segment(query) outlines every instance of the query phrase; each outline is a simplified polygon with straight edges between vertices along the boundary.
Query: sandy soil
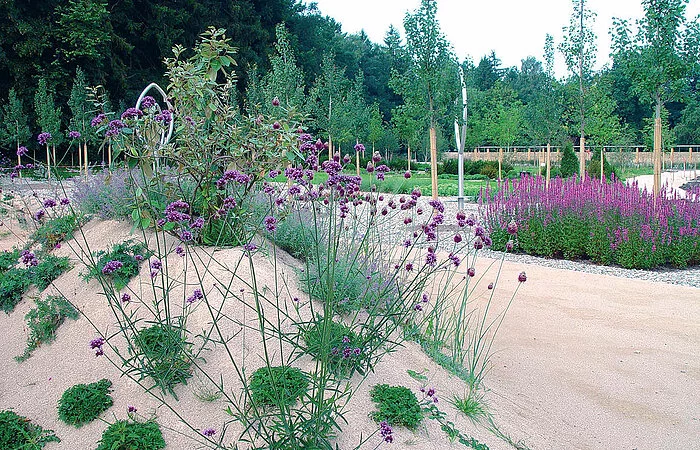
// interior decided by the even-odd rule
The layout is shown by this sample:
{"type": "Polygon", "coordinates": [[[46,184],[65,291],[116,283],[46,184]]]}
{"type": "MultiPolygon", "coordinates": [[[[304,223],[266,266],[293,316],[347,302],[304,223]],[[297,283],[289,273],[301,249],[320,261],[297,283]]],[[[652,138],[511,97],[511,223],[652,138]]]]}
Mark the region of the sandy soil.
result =
{"type": "MultiPolygon", "coordinates": [[[[495,342],[492,368],[485,381],[485,399],[501,432],[533,449],[700,449],[700,290],[696,289],[505,262],[496,292],[496,305],[502,308],[518,285],[517,274],[524,269],[529,279],[520,288],[495,342]]],[[[54,343],[40,347],[28,361],[20,364],[12,358],[22,352],[26,339],[25,315],[38,292],[30,291],[11,315],[0,314],[0,327],[4,336],[0,362],[0,409],[12,408],[45,428],[54,429],[63,442],[49,445],[48,449],[94,449],[107,423],[98,420],[77,430],[58,421],[56,405],[63,391],[76,383],[93,382],[105,377],[113,381],[115,405],[102,416],[107,422],[125,418],[127,405],[136,405],[143,416],[157,415],[170,449],[200,448],[197,444],[178,433],[186,430],[173,413],[150,397],[104,358],[96,358],[87,343],[97,334],[85,318],[63,324],[54,343]]],[[[407,374],[406,370],[425,371],[441,399],[440,405],[460,429],[496,449],[514,448],[481,426],[475,426],[448,405],[447,399],[466,390],[465,384],[436,365],[413,343],[387,357],[367,379],[349,405],[348,422],[338,439],[341,449],[353,448],[361,434],[367,435],[378,428],[367,415],[374,408],[366,392],[376,383],[402,384],[417,389],[421,386],[407,374]]],[[[112,315],[96,281],[84,283],[78,274],[85,269],[77,266],[56,281],[56,288],[82,308],[99,329],[114,331],[112,315]]],[[[203,402],[194,395],[203,391],[196,375],[188,385],[176,388],[180,399],[175,408],[198,429],[213,427],[219,431],[230,418],[224,411],[225,401],[203,402]]],[[[465,448],[447,440],[435,422],[428,421],[416,432],[398,429],[393,448],[428,449],[465,448]]],[[[114,222],[92,222],[84,228],[93,248],[105,248],[130,236],[128,224],[114,222]]],[[[235,395],[237,386],[225,355],[216,348],[205,354],[207,368],[222,373],[235,395]]],[[[483,302],[487,294],[486,286],[495,276],[495,267],[486,273],[487,259],[477,263],[477,277],[484,275],[473,302],[483,302]]],[[[262,256],[255,261],[263,284],[272,285],[274,267],[262,256]]],[[[216,261],[232,265],[240,258],[239,249],[216,251],[216,261]]],[[[6,233],[0,237],[0,249],[12,247],[23,231],[16,228],[17,236],[6,233]]],[[[238,348],[254,357],[261,344],[250,339],[238,348]]],[[[203,310],[193,314],[191,327],[206,327],[207,316],[203,310]]],[[[236,304],[225,304],[226,312],[234,316],[242,314],[236,304]]],[[[238,429],[233,424],[224,442],[230,442],[238,429]]],[[[173,270],[182,270],[184,262],[172,258],[173,270]]],[[[376,437],[362,448],[373,449],[380,439],[376,437]]],[[[287,277],[291,291],[298,292],[291,276],[287,277]]],[[[65,245],[57,253],[70,255],[69,246],[65,245]]],[[[129,286],[137,290],[143,280],[136,280],[129,286]]],[[[287,265],[276,268],[290,275],[291,271],[287,265]]],[[[227,275],[222,272],[217,278],[218,283],[227,275]]]]}
{"type": "MultiPolygon", "coordinates": [[[[661,185],[666,187],[671,191],[683,198],[687,195],[685,191],[679,187],[695,179],[700,176],[700,172],[696,170],[688,170],[686,171],[662,172],[661,177],[661,185]]],[[[641,175],[630,179],[629,178],[628,183],[636,182],[641,189],[645,188],[651,193],[653,189],[653,175],[641,175]]]]}

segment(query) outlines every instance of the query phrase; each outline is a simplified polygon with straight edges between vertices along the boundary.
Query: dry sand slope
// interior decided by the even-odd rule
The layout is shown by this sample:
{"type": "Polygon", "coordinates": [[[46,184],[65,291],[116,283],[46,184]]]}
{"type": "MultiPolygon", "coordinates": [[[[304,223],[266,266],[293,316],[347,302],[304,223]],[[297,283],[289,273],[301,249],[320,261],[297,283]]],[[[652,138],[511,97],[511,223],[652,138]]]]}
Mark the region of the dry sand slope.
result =
{"type": "MultiPolygon", "coordinates": [[[[502,431],[534,449],[700,449],[700,289],[689,288],[505,262],[498,288],[500,302],[506,301],[517,284],[517,274],[524,269],[528,275],[506,318],[494,346],[493,367],[486,379],[486,401],[502,431]]],[[[55,343],[40,347],[28,361],[19,364],[12,359],[24,349],[26,334],[23,317],[32,305],[30,292],[11,315],[0,314],[3,342],[0,360],[0,409],[13,408],[45,428],[54,429],[63,442],[49,445],[48,449],[93,449],[106,425],[98,420],[77,430],[58,422],[56,403],[62,392],[74,384],[108,378],[113,381],[115,405],[102,416],[108,421],[125,418],[127,404],[137,405],[143,415],[157,414],[159,423],[175,430],[185,430],[173,414],[142,393],[132,381],[119,377],[119,372],[104,358],[96,358],[87,344],[96,334],[84,318],[62,325],[55,343]]],[[[353,448],[361,432],[366,435],[378,428],[367,416],[373,408],[367,392],[377,382],[401,384],[418,389],[418,383],[407,375],[406,369],[427,372],[441,399],[440,405],[459,428],[495,449],[514,448],[458,414],[446,401],[453,394],[463,394],[466,385],[434,364],[415,344],[410,343],[385,359],[369,377],[349,406],[348,422],[338,440],[341,448],[353,448]]],[[[113,323],[97,282],[84,283],[79,276],[80,266],[58,279],[56,285],[103,328],[113,323]]],[[[204,403],[194,396],[198,384],[196,378],[187,386],[177,387],[180,398],[177,408],[199,429],[211,426],[219,430],[227,418],[222,401],[204,403]]],[[[434,422],[429,421],[415,433],[398,429],[395,443],[385,448],[430,449],[465,448],[449,441],[434,422]]],[[[115,222],[92,222],[85,227],[97,248],[121,241],[129,235],[129,225],[115,222]]],[[[169,449],[189,449],[197,446],[171,429],[163,430],[169,449]]],[[[226,360],[214,353],[207,357],[207,368],[225,373],[231,371],[226,360]]],[[[11,247],[17,238],[7,234],[0,238],[0,249],[11,247]]],[[[237,259],[236,249],[219,253],[222,261],[237,259]]],[[[256,261],[264,272],[272,269],[263,258],[256,261]]],[[[481,273],[489,261],[482,259],[476,273],[481,273]]],[[[380,441],[378,437],[363,448],[371,449],[380,441]]],[[[254,353],[260,345],[251,342],[249,350],[254,353]]],[[[66,245],[59,253],[70,254],[66,245]]]]}

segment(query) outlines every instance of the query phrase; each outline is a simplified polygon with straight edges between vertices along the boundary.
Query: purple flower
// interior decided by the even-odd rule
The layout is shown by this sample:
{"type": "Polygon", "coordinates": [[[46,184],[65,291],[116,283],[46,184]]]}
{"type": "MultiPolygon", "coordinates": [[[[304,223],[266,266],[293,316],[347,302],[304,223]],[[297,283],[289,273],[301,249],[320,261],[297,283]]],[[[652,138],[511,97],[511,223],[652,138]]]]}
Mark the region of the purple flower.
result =
{"type": "Polygon", "coordinates": [[[407,170],[406,172],[405,170],[404,177],[406,179],[410,179],[411,177],[411,172],[407,170]]]}
{"type": "Polygon", "coordinates": [[[475,275],[475,268],[471,267],[469,269],[468,267],[467,273],[469,277],[474,277],[475,275]]]}
{"type": "Polygon", "coordinates": [[[517,223],[513,220],[512,220],[508,223],[507,227],[507,231],[508,233],[513,235],[517,233],[518,229],[518,227],[517,223]]]}
{"type": "Polygon", "coordinates": [[[487,287],[490,291],[491,290],[494,288],[494,285],[492,281],[487,287]]]}
{"type": "Polygon", "coordinates": [[[123,263],[121,261],[115,260],[110,260],[112,261],[108,261],[102,269],[102,274],[107,275],[111,274],[120,269],[123,267],[123,263]]]}
{"type": "Polygon", "coordinates": [[[198,230],[203,228],[205,222],[204,219],[205,218],[199,217],[193,221],[190,225],[191,228],[194,229],[198,230]]]}
{"type": "Polygon", "coordinates": [[[201,289],[197,288],[193,292],[186,300],[187,304],[191,304],[195,302],[204,298],[201,289]]]}
{"type": "Polygon", "coordinates": [[[357,152],[363,152],[365,151],[365,147],[363,144],[359,143],[358,143],[354,146],[354,150],[357,152]]]}
{"type": "Polygon", "coordinates": [[[144,260],[145,259],[142,254],[138,254],[134,256],[134,258],[135,260],[140,262],[144,260]]]}
{"type": "Polygon", "coordinates": [[[71,139],[78,139],[81,137],[81,133],[77,131],[69,131],[68,136],[71,139]]]}
{"type": "Polygon", "coordinates": [[[28,149],[24,146],[20,146],[17,150],[17,156],[21,156],[20,157],[25,155],[28,153],[28,149]]]}
{"type": "Polygon", "coordinates": [[[37,266],[38,265],[38,261],[34,253],[28,250],[23,250],[21,253],[21,260],[23,264],[27,267],[33,266],[37,266]]]}
{"type": "Polygon", "coordinates": [[[275,96],[272,101],[272,105],[276,107],[279,106],[280,106],[280,101],[278,97],[276,96],[275,96]]]}
{"type": "Polygon", "coordinates": [[[169,125],[172,120],[172,113],[169,109],[165,109],[155,116],[155,120],[156,122],[160,122],[164,125],[169,125]]]}
{"type": "Polygon", "coordinates": [[[60,201],[60,205],[65,206],[70,204],[70,200],[67,198],[62,198],[60,201]]]}
{"type": "Polygon", "coordinates": [[[128,413],[133,413],[137,412],[137,408],[136,407],[132,405],[128,405],[127,410],[128,413]]]}
{"type": "Polygon", "coordinates": [[[380,422],[380,434],[385,442],[388,443],[392,443],[393,441],[393,430],[391,426],[385,421],[380,422]]]}
{"type": "Polygon", "coordinates": [[[455,243],[460,243],[462,240],[462,238],[460,234],[456,234],[453,239],[455,243]]]}
{"type": "Polygon", "coordinates": [[[272,128],[275,130],[279,130],[281,127],[280,123],[276,121],[276,122],[273,123],[272,128]]]}
{"type": "Polygon", "coordinates": [[[194,127],[196,126],[196,122],[195,121],[191,116],[185,116],[184,119],[185,122],[192,127],[194,127]]]}
{"type": "Polygon", "coordinates": [[[184,242],[188,242],[193,240],[193,234],[188,230],[182,230],[180,233],[180,239],[184,242]]]}
{"type": "Polygon", "coordinates": [[[411,271],[413,270],[413,264],[409,262],[409,263],[406,264],[405,269],[405,270],[410,272],[411,271]]]}
{"type": "Polygon", "coordinates": [[[206,437],[212,437],[216,434],[216,430],[213,428],[206,428],[202,430],[202,434],[206,437]]]}
{"type": "Polygon", "coordinates": [[[95,356],[100,356],[104,355],[103,345],[106,343],[105,339],[102,337],[98,337],[96,338],[91,340],[89,344],[91,349],[95,350],[95,356]]]}
{"type": "Polygon", "coordinates": [[[123,293],[121,297],[121,301],[124,303],[128,303],[131,299],[131,296],[127,293],[123,293]]]}
{"type": "Polygon", "coordinates": [[[434,267],[437,262],[437,257],[435,253],[433,252],[429,252],[426,256],[425,263],[429,266],[434,267]]]}
{"type": "Polygon", "coordinates": [[[40,145],[45,145],[52,139],[52,135],[47,132],[43,132],[38,135],[37,140],[40,145]]]}
{"type": "Polygon", "coordinates": [[[106,121],[107,119],[106,115],[103,113],[101,113],[97,115],[91,120],[91,127],[96,127],[100,125],[106,121]]]}
{"type": "Polygon", "coordinates": [[[281,172],[278,170],[270,170],[268,174],[268,177],[272,179],[273,179],[280,175],[281,172]]]}
{"type": "Polygon", "coordinates": [[[44,200],[43,204],[44,208],[52,208],[56,206],[57,204],[55,200],[50,198],[45,200],[44,200]]]}
{"type": "Polygon", "coordinates": [[[164,213],[165,219],[169,222],[184,222],[190,220],[190,215],[184,212],[189,210],[190,205],[182,200],[178,200],[171,203],[165,208],[164,213]]]}
{"type": "Polygon", "coordinates": [[[178,256],[183,257],[185,256],[185,251],[182,246],[178,245],[175,249],[175,252],[178,256]]]}
{"type": "Polygon", "coordinates": [[[441,201],[437,200],[432,200],[430,201],[429,202],[430,207],[431,206],[440,213],[444,213],[444,206],[441,201]]]}
{"type": "Polygon", "coordinates": [[[276,229],[277,219],[271,216],[266,216],[264,220],[265,229],[269,232],[271,233],[275,231],[276,229]]]}
{"type": "Polygon", "coordinates": [[[46,211],[42,209],[43,210],[39,210],[33,215],[34,220],[39,221],[45,216],[46,212],[46,211]]]}
{"type": "Polygon", "coordinates": [[[512,251],[514,247],[514,242],[512,240],[508,240],[506,244],[506,251],[512,251]]]}
{"type": "Polygon", "coordinates": [[[352,355],[352,349],[350,348],[344,348],[342,352],[343,358],[345,358],[346,359],[351,357],[352,355]]]}
{"type": "Polygon", "coordinates": [[[524,271],[520,273],[518,277],[518,281],[522,283],[526,281],[527,279],[526,273],[524,271]]]}
{"type": "Polygon", "coordinates": [[[157,271],[161,269],[162,269],[162,263],[159,259],[155,258],[149,262],[151,269],[157,271]]]}
{"type": "Polygon", "coordinates": [[[121,120],[126,120],[140,118],[143,116],[143,112],[139,109],[138,108],[132,107],[123,112],[121,116],[121,120]]]}
{"type": "Polygon", "coordinates": [[[146,96],[142,99],[141,106],[142,106],[147,109],[152,107],[156,105],[156,103],[155,99],[151,96],[146,96]]]}
{"type": "Polygon", "coordinates": [[[244,250],[248,252],[252,252],[256,250],[258,248],[256,244],[252,242],[247,242],[243,247],[244,250]]]}

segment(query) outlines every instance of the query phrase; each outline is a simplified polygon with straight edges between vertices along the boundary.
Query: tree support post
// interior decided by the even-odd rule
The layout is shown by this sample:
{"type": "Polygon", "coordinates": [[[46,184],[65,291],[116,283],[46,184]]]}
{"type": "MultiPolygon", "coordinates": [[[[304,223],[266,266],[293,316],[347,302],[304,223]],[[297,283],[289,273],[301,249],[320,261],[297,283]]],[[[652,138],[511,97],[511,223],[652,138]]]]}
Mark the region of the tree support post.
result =
{"type": "Polygon", "coordinates": [[[551,147],[549,143],[547,144],[546,157],[546,189],[549,189],[550,185],[551,173],[551,147]]]}
{"type": "Polygon", "coordinates": [[[430,128],[430,141],[431,163],[431,170],[432,192],[432,198],[436,200],[438,199],[438,190],[437,167],[437,144],[436,131],[434,126],[430,128]]]}
{"type": "Polygon", "coordinates": [[[661,117],[655,118],[654,133],[653,166],[654,171],[653,180],[653,192],[654,196],[658,196],[660,192],[661,180],[661,168],[662,170],[661,153],[662,138],[661,133],[661,117]]]}

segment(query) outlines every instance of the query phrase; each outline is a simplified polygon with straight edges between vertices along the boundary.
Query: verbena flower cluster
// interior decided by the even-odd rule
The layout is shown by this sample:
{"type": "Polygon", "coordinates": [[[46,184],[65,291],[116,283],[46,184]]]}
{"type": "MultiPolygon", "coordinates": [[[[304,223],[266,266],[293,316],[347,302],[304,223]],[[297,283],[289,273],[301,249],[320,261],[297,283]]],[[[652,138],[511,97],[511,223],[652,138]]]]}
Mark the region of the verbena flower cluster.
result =
{"type": "Polygon", "coordinates": [[[683,198],[676,195],[654,197],[652,193],[642,190],[635,184],[627,185],[619,181],[605,182],[589,178],[582,182],[572,179],[554,179],[546,189],[544,178],[525,176],[520,179],[504,182],[495,193],[488,193],[482,197],[482,208],[497,250],[514,246],[510,235],[517,233],[516,250],[533,255],[571,259],[590,259],[599,264],[618,264],[626,268],[647,269],[670,264],[679,267],[700,264],[700,201],[691,197],[683,198]]]}

